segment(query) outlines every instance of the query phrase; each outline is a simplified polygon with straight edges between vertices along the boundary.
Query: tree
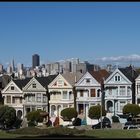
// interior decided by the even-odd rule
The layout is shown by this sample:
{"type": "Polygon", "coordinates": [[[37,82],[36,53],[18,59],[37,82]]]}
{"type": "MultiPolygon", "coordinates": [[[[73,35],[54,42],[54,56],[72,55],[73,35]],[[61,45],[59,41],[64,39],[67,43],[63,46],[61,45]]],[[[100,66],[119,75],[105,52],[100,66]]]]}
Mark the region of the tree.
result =
{"type": "MultiPolygon", "coordinates": [[[[97,106],[91,106],[88,113],[89,118],[94,119],[98,119],[98,121],[101,116],[101,106],[99,105],[95,105],[97,106]]],[[[106,114],[105,108],[104,110],[102,107],[102,116],[105,116],[106,114]]]]}
{"type": "Polygon", "coordinates": [[[61,115],[63,118],[63,120],[71,121],[72,118],[76,118],[78,114],[77,111],[73,108],[66,108],[61,111],[61,115]]]}
{"type": "Polygon", "coordinates": [[[128,104],[124,106],[123,109],[123,114],[131,114],[133,117],[139,114],[140,114],[140,109],[139,105],[133,104],[128,104]]]}
{"type": "Polygon", "coordinates": [[[4,127],[8,128],[13,127],[11,126],[15,123],[16,117],[16,111],[13,107],[5,106],[0,106],[0,124],[4,127]]]}

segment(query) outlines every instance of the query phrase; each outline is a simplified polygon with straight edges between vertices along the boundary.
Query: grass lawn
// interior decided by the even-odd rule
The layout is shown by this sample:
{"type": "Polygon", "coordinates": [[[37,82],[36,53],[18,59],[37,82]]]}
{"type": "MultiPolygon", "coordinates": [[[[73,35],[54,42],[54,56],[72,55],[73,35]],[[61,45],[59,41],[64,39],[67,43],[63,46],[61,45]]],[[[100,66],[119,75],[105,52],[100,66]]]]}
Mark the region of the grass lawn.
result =
{"type": "Polygon", "coordinates": [[[8,138],[12,139],[13,137],[13,139],[19,136],[22,136],[18,134],[11,134],[4,131],[1,131],[0,129],[0,139],[4,138],[8,138]]]}
{"type": "Polygon", "coordinates": [[[40,136],[38,135],[43,136],[47,136],[45,137],[52,135],[53,137],[53,135],[57,136],[58,134],[58,138],[65,135],[70,136],[85,136],[95,138],[127,138],[140,138],[140,130],[117,130],[112,129],[102,130],[91,130],[83,131],[73,129],[63,128],[53,128],[45,129],[29,128],[25,128],[23,129],[19,129],[15,131],[11,132],[8,132],[0,131],[0,138],[15,138],[27,136],[40,136]]]}
{"type": "Polygon", "coordinates": [[[108,130],[110,129],[106,130],[92,130],[86,131],[84,135],[88,136],[92,136],[96,138],[140,138],[140,130],[126,130],[116,129],[117,130],[112,129],[108,130]]]}

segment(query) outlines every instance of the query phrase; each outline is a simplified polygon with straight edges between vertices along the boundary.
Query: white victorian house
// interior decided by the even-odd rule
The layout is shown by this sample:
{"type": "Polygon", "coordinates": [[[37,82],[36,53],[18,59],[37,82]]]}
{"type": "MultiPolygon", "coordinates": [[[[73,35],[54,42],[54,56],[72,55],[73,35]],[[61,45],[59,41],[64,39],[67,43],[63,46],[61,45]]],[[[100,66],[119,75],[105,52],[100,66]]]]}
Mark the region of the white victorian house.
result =
{"type": "Polygon", "coordinates": [[[109,73],[105,70],[98,70],[100,71],[96,71],[86,72],[79,81],[75,84],[76,94],[76,107],[79,114],[84,114],[84,116],[88,125],[94,124],[96,120],[91,120],[88,116],[88,112],[90,107],[99,104],[101,104],[101,85],[103,81],[103,80],[109,73]]]}
{"type": "Polygon", "coordinates": [[[23,105],[24,111],[24,116],[29,112],[33,111],[34,110],[38,110],[38,109],[48,112],[49,110],[48,111],[49,106],[48,102],[49,98],[48,89],[48,84],[58,75],[50,75],[47,77],[34,77],[27,83],[23,89],[23,93],[24,99],[25,100],[23,105]]]}
{"type": "Polygon", "coordinates": [[[11,80],[8,84],[2,91],[2,96],[4,99],[4,105],[7,105],[11,107],[15,108],[17,116],[19,117],[23,117],[23,106],[24,98],[22,89],[25,85],[28,82],[29,78],[25,80],[11,80]]]}
{"type": "Polygon", "coordinates": [[[64,108],[74,107],[74,97],[73,88],[77,78],[78,79],[83,75],[80,73],[77,74],[73,73],[66,73],[64,74],[59,74],[48,86],[48,88],[50,96],[49,105],[50,103],[50,117],[60,117],[61,110],[66,109],[64,108]]]}
{"type": "Polygon", "coordinates": [[[124,113],[122,111],[124,106],[125,105],[129,103],[134,103],[135,99],[135,93],[134,88],[135,88],[134,84],[135,84],[134,80],[137,76],[137,74],[135,70],[130,66],[131,67],[122,68],[118,68],[104,81],[105,95],[105,108],[110,116],[115,115],[120,115],[124,113]]]}

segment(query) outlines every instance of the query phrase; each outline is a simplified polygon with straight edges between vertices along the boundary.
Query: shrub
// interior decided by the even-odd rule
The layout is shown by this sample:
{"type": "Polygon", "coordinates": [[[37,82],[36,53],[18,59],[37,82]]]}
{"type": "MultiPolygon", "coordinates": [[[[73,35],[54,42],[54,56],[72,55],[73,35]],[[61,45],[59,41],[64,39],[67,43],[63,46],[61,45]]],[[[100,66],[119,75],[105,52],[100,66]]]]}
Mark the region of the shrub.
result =
{"type": "Polygon", "coordinates": [[[112,116],[112,121],[115,122],[120,122],[119,119],[120,118],[116,116],[112,116]]]}
{"type": "Polygon", "coordinates": [[[128,104],[124,106],[123,109],[123,114],[130,114],[134,116],[138,115],[139,113],[140,115],[140,109],[139,105],[133,104],[128,104]]]}
{"type": "Polygon", "coordinates": [[[35,122],[33,121],[29,121],[28,123],[28,127],[32,127],[36,126],[35,122]]]}
{"type": "MultiPolygon", "coordinates": [[[[99,119],[101,116],[101,106],[99,105],[95,105],[97,106],[91,106],[88,113],[89,118],[94,119],[99,119]]],[[[102,107],[102,116],[105,116],[106,114],[105,108],[104,110],[102,107]]]]}
{"type": "Polygon", "coordinates": [[[40,114],[40,112],[44,112],[40,110],[36,110],[38,111],[33,111],[28,113],[26,116],[28,121],[34,122],[35,125],[35,122],[43,122],[43,118],[40,114]]]}
{"type": "Polygon", "coordinates": [[[72,118],[76,118],[78,113],[77,112],[74,108],[66,108],[61,111],[61,115],[63,118],[63,120],[71,121],[72,118]]]}

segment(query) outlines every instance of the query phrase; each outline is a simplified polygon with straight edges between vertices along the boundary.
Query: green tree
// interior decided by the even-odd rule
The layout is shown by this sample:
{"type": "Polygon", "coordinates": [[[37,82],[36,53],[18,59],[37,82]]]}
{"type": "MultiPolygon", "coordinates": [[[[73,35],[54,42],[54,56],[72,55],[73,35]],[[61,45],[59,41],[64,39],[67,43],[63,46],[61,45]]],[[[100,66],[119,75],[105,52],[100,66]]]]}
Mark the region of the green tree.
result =
{"type": "Polygon", "coordinates": [[[0,124],[7,127],[7,128],[12,127],[12,126],[15,122],[16,118],[16,111],[13,107],[5,106],[0,106],[0,124]]]}
{"type": "Polygon", "coordinates": [[[76,118],[78,114],[76,110],[74,109],[76,108],[66,108],[61,111],[61,115],[63,118],[63,120],[66,120],[71,121],[72,118],[76,118]]]}
{"type": "Polygon", "coordinates": [[[139,105],[133,104],[126,104],[123,108],[123,114],[130,114],[134,117],[139,114],[140,114],[140,109],[139,105]]]}
{"type": "MultiPolygon", "coordinates": [[[[91,106],[88,113],[89,118],[94,119],[98,119],[98,121],[101,116],[101,106],[99,105],[95,105],[97,106],[91,106]]],[[[106,112],[104,108],[102,108],[102,116],[105,116],[106,114],[106,112]]]]}

